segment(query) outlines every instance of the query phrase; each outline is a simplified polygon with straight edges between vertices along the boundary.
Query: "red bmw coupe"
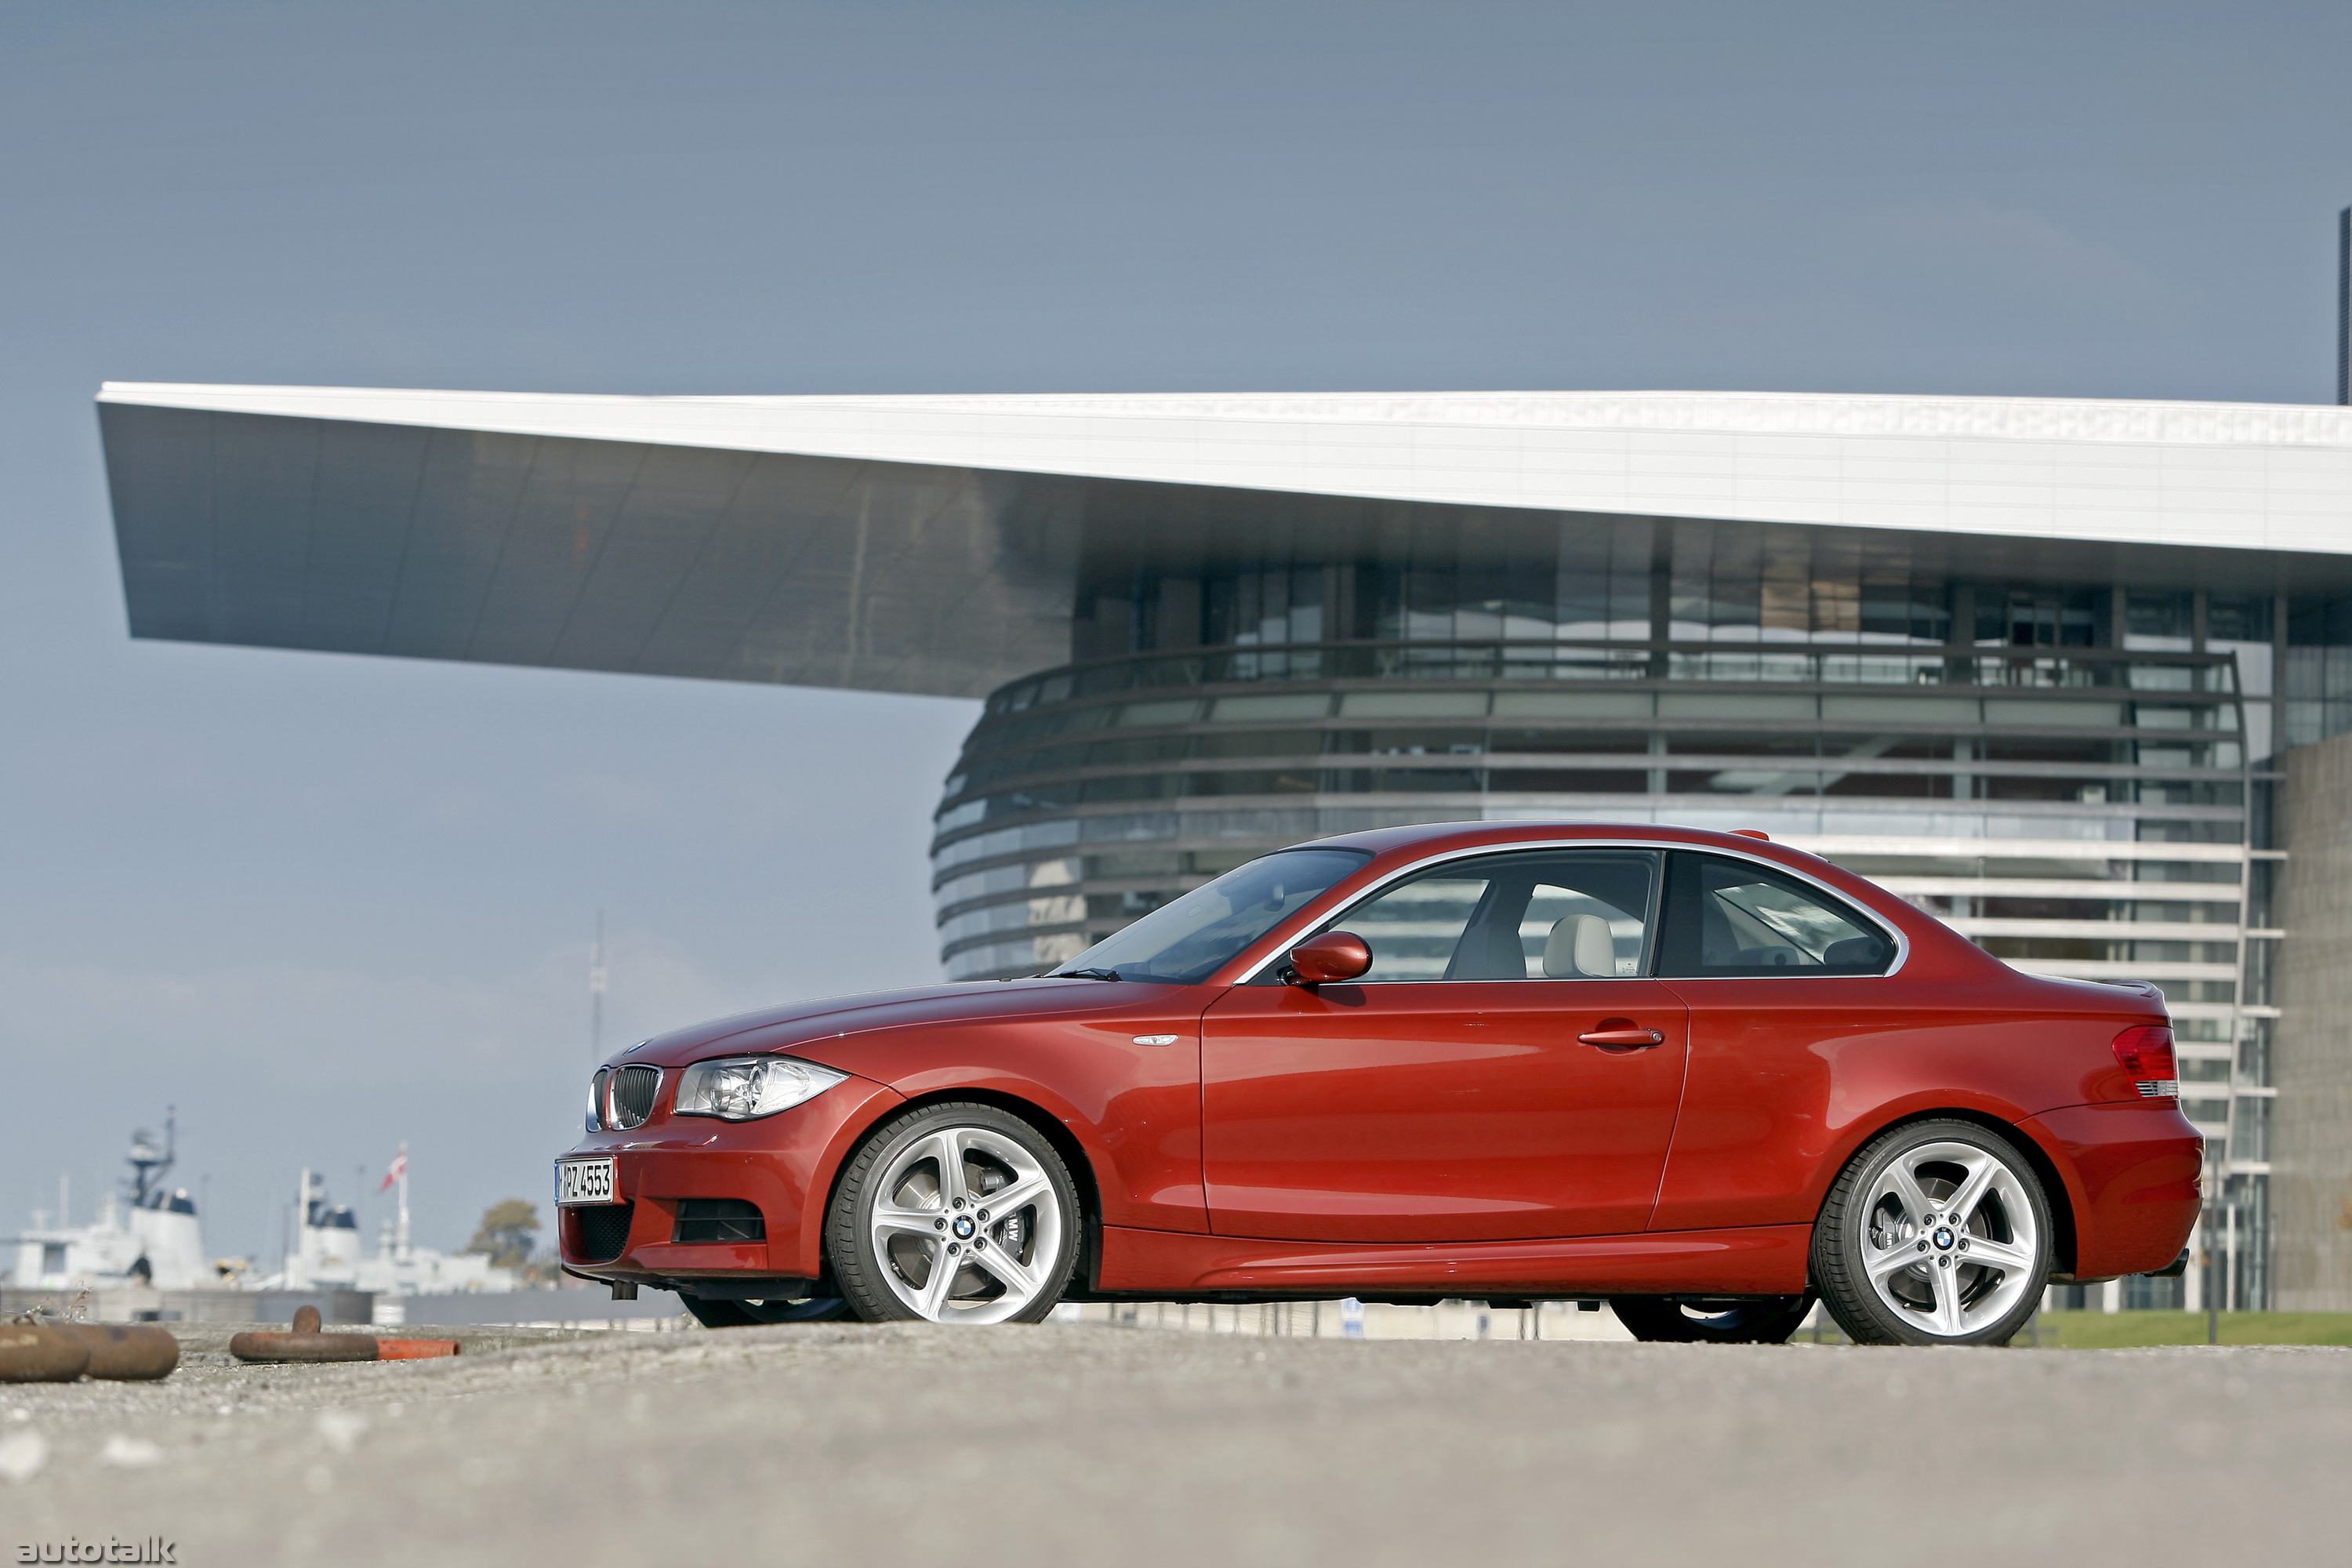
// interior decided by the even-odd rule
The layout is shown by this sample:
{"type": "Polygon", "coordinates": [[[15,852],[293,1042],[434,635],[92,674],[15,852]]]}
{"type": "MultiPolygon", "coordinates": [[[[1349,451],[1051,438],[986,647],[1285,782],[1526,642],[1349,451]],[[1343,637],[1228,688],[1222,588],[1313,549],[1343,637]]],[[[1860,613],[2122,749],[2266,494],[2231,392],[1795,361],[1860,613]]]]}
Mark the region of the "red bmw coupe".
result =
{"type": "Polygon", "coordinates": [[[846,1316],[976,1323],[1039,1321],[1057,1301],[1605,1298],[1643,1339],[1785,1341],[1818,1298],[1860,1342],[2003,1343],[2026,1321],[2049,1280],[2095,1281],[2173,1265],[2198,1211],[2202,1144],[2179,1111],[2169,1019],[2155,987],[2039,979],[2008,968],[1921,911],[1819,858],[1748,836],[1644,826],[1481,824],[1402,828],[1330,838],[1264,856],[1164,906],[1044,975],[840,997],[703,1024],[635,1046],[595,1072],[583,1139],[557,1163],[563,1258],[577,1276],[675,1290],[708,1325],[846,1316]]]}

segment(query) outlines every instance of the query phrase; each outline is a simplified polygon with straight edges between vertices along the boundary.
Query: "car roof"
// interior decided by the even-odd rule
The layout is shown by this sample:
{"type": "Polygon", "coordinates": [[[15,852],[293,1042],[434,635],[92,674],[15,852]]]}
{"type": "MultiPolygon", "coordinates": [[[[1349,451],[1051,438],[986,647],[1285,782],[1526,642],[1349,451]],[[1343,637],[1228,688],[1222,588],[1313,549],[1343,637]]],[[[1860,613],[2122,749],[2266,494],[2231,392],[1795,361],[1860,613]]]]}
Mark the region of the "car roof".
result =
{"type": "MultiPolygon", "coordinates": [[[[1654,823],[1577,820],[1513,820],[1422,824],[1371,829],[1306,841],[1291,847],[1337,847],[1360,849],[1381,858],[1402,850],[1417,855],[1454,848],[1473,848],[1490,844],[1633,840],[1727,849],[1750,854],[1771,841],[1762,835],[1654,823]]],[[[1788,859],[1811,870],[1830,863],[1785,845],[1774,845],[1770,858],[1788,859]]]]}
{"type": "Polygon", "coordinates": [[[1769,840],[1761,835],[1664,824],[1579,820],[1479,821],[1412,825],[1361,831],[1303,842],[1290,848],[1329,847],[1360,850],[1372,856],[1366,870],[1385,873],[1401,862],[1492,848],[1525,847],[1549,843],[1634,843],[1717,850],[1781,866],[1823,886],[1903,930],[1913,942],[1937,942],[1952,934],[1943,923],[1868,879],[1810,852],[1769,840]]]}
{"type": "MultiPolygon", "coordinates": [[[[1588,842],[1681,847],[1726,852],[1782,867],[1832,891],[1902,933],[1914,958],[1981,973],[2018,974],[1933,916],[1868,879],[1804,850],[1743,833],[1659,823],[1540,819],[1419,824],[1368,830],[1301,842],[1289,849],[1344,848],[1370,855],[1360,873],[1345,878],[1339,887],[1357,889],[1415,862],[1490,848],[1498,850],[1588,842]]],[[[1236,973],[1252,972],[1265,961],[1254,943],[1248,962],[1232,966],[1236,973]]],[[[1342,900],[1358,896],[1351,891],[1340,895],[1342,900]]]]}

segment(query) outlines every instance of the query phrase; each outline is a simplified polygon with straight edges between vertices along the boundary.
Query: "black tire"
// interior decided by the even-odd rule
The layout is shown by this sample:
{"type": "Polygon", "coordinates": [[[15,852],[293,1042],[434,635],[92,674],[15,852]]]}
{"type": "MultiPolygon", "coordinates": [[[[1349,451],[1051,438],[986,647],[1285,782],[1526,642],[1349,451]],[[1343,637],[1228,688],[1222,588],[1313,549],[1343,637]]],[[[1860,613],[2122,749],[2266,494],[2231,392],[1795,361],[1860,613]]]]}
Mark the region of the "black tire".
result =
{"type": "Polygon", "coordinates": [[[680,1299],[687,1310],[706,1327],[716,1328],[797,1321],[830,1321],[850,1316],[846,1303],[838,1298],[811,1298],[795,1300],[735,1300],[681,1293],[680,1299]]]}
{"type": "Polygon", "coordinates": [[[1084,1219],[1068,1169],[1050,1142],[1027,1121],[998,1107],[974,1102],[946,1102],[911,1110],[885,1122],[864,1141],[845,1166],[826,1217],[826,1254],[850,1313],[867,1321],[911,1321],[1035,1322],[1045,1318],[1066,1288],[1084,1247],[1084,1219]],[[958,1161],[970,1209],[951,1209],[946,1192],[938,1192],[937,1234],[902,1232],[886,1251],[877,1246],[872,1220],[877,1203],[888,1196],[900,1210],[922,1206],[913,1194],[927,1179],[936,1187],[939,1164],[919,1152],[950,1133],[977,1141],[958,1161]],[[961,1254],[940,1288],[957,1292],[934,1318],[916,1304],[968,1215],[975,1239],[952,1244],[973,1250],[961,1254]],[[1033,1294],[1019,1303],[982,1254],[993,1243],[993,1259],[1011,1263],[1032,1281],[1033,1294]],[[1012,1210],[988,1208],[989,1194],[1020,1185],[1035,1194],[1012,1210]],[[901,1183],[899,1194],[887,1194],[879,1190],[886,1179],[901,1183]]]}
{"type": "Polygon", "coordinates": [[[2054,1228],[2046,1194],[2032,1163],[2011,1140],[1974,1121],[1939,1120],[1898,1125],[1874,1139],[1853,1157],[1832,1186],[1814,1229],[1811,1261],[1812,1282],[1834,1320],[1857,1344],[2005,1345],[2037,1309],[2051,1269],[2054,1228]],[[1963,1162],[1972,1151],[1996,1163],[1984,1194],[1973,1203],[1956,1190],[1967,1181],[1968,1165],[1939,1160],[1939,1151],[1963,1162]],[[1927,1206],[1916,1224],[1888,1184],[1899,1162],[1927,1206]],[[1969,1207],[1963,1224],[1938,1207],[1958,1194],[1969,1207]],[[1978,1259],[2013,1257],[2014,1267],[1985,1267],[1978,1259]],[[1869,1269],[1874,1259],[1889,1284],[1874,1286],[1869,1269]]]}
{"type": "Polygon", "coordinates": [[[1660,1297],[1612,1298],[1609,1303],[1619,1320],[1640,1342],[1784,1344],[1801,1326],[1816,1300],[1810,1292],[1800,1296],[1705,1301],[1684,1301],[1660,1297]]]}

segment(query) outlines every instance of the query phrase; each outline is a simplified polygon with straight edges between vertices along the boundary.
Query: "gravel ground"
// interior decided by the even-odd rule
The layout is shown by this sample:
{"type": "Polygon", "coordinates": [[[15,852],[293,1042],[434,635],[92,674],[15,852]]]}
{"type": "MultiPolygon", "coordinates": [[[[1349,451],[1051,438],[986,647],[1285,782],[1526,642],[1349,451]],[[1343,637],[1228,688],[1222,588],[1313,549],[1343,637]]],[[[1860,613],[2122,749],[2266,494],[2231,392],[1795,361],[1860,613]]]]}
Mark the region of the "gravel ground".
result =
{"type": "Polygon", "coordinates": [[[1053,1324],[1031,1329],[805,1326],[477,1343],[455,1361],[249,1369],[199,1349],[163,1384],[0,1385],[0,1563],[24,1544],[166,1537],[181,1564],[798,1563],[1871,1563],[1930,1562],[2344,1564],[2352,1531],[2352,1351],[2257,1347],[2093,1352],[1684,1347],[1599,1342],[1310,1341],[1053,1324]]]}

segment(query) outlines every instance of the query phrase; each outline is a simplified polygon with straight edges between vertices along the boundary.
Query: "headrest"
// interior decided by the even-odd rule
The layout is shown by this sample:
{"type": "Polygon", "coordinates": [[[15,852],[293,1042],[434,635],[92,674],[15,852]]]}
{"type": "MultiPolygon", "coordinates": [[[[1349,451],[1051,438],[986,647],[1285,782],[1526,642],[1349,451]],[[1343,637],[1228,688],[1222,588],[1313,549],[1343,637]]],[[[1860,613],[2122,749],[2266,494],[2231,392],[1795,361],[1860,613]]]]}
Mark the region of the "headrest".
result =
{"type": "Polygon", "coordinates": [[[1595,914],[1582,913],[1565,916],[1552,926],[1546,945],[1543,968],[1546,977],[1614,977],[1617,973],[1614,943],[1607,921],[1595,914]]]}

